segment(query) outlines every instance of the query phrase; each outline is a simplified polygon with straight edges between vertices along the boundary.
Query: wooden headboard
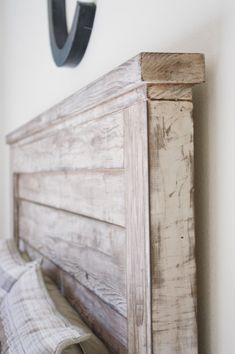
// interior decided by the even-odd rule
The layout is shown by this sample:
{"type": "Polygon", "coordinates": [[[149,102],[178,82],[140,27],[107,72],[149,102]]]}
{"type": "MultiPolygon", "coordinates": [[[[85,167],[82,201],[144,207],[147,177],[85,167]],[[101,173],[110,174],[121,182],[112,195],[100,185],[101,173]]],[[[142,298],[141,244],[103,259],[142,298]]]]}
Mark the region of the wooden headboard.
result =
{"type": "Polygon", "coordinates": [[[61,290],[93,330],[107,345],[111,353],[148,354],[197,354],[197,344],[194,238],[193,159],[192,85],[204,82],[204,57],[200,54],[142,53],[73,95],[9,135],[6,140],[11,146],[11,160],[14,185],[14,233],[21,249],[27,251],[31,258],[45,256],[43,267],[55,279],[61,290]]]}

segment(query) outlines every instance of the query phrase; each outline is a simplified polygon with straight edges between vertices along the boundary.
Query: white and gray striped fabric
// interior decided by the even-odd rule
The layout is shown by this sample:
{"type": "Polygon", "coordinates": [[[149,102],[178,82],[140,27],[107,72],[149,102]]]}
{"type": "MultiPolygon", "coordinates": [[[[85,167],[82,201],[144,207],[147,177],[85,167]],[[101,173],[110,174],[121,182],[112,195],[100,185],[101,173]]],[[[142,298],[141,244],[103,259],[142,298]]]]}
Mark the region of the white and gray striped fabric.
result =
{"type": "Polygon", "coordinates": [[[1,303],[5,295],[9,292],[11,288],[17,280],[28,268],[32,264],[31,262],[27,263],[20,254],[17,248],[15,241],[13,239],[9,240],[1,240],[0,243],[0,303],[1,303]]]}
{"type": "Polygon", "coordinates": [[[55,354],[76,353],[97,354],[108,354],[107,350],[99,340],[94,336],[90,330],[62,296],[52,281],[47,278],[44,280],[39,264],[35,264],[25,272],[14,285],[1,303],[0,310],[0,330],[1,354],[55,354]],[[78,342],[80,344],[75,346],[78,342]]]}

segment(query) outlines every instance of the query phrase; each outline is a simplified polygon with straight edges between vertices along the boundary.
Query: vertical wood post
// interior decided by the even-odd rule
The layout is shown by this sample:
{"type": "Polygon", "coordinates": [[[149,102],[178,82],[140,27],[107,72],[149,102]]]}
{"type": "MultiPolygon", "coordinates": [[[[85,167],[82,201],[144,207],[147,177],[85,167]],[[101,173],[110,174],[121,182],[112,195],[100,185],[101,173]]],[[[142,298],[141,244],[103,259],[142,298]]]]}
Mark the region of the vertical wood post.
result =
{"type": "Polygon", "coordinates": [[[125,160],[126,182],[126,225],[127,247],[127,290],[128,320],[128,353],[139,353],[150,354],[152,337],[151,330],[151,311],[150,248],[149,214],[148,165],[148,142],[147,119],[147,102],[143,101],[128,108],[124,113],[125,121],[124,127],[125,131],[125,160]]]}
{"type": "Polygon", "coordinates": [[[204,81],[204,62],[202,56],[180,55],[168,54],[157,57],[147,53],[141,56],[140,67],[142,78],[145,82],[145,100],[126,109],[124,129],[125,139],[126,203],[127,263],[128,344],[128,354],[197,354],[197,308],[194,215],[194,184],[193,167],[194,159],[192,85],[204,81]]]}
{"type": "Polygon", "coordinates": [[[196,300],[195,261],[194,206],[193,155],[193,134],[192,103],[187,101],[149,101],[149,147],[150,197],[151,253],[152,277],[152,317],[153,353],[160,354],[197,354],[196,300]]]}

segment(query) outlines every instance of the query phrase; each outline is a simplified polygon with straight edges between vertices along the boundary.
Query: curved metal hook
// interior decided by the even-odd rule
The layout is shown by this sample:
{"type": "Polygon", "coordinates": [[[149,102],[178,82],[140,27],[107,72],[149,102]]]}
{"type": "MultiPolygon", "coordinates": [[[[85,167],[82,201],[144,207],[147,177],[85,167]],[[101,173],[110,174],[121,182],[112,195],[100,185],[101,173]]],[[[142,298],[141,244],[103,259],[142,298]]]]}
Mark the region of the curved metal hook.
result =
{"type": "Polygon", "coordinates": [[[48,0],[48,5],[49,27],[51,48],[54,60],[57,66],[68,66],[73,67],[79,64],[83,57],[87,48],[93,26],[96,9],[95,3],[85,3],[77,2],[76,9],[71,29],[69,33],[68,32],[66,17],[66,13],[65,0],[48,0]]]}

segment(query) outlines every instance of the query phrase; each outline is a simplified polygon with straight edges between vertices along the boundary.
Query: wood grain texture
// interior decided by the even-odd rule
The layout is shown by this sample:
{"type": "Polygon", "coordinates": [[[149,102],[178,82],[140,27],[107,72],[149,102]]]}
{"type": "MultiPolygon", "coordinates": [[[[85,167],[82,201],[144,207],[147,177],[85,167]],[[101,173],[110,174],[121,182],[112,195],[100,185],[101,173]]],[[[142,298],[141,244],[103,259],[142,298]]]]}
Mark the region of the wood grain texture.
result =
{"type": "Polygon", "coordinates": [[[150,243],[149,220],[149,204],[148,181],[148,143],[147,120],[147,108],[146,101],[135,105],[127,109],[124,114],[125,120],[125,160],[126,182],[126,224],[127,246],[128,253],[127,258],[127,292],[128,314],[128,347],[129,353],[142,354],[151,354],[151,294],[150,271],[150,243]]]}
{"type": "Polygon", "coordinates": [[[176,101],[183,100],[187,100],[192,101],[192,89],[191,85],[163,85],[165,84],[159,85],[154,85],[151,84],[147,85],[147,94],[149,99],[154,100],[172,100],[176,101]]]}
{"type": "Polygon", "coordinates": [[[19,198],[57,208],[104,221],[122,226],[125,226],[125,218],[124,183],[124,175],[123,170],[81,170],[77,173],[73,172],[40,173],[32,174],[19,174],[19,198]]]}
{"type": "Polygon", "coordinates": [[[197,354],[196,296],[195,279],[194,229],[193,172],[193,135],[192,104],[188,102],[149,102],[149,144],[150,166],[150,195],[151,217],[151,247],[152,269],[152,316],[153,338],[153,352],[159,354],[197,354]]]}
{"type": "Polygon", "coordinates": [[[141,72],[142,80],[148,82],[152,82],[160,84],[193,84],[200,83],[205,81],[205,68],[204,55],[197,53],[141,53],[141,72]]]}
{"type": "Polygon", "coordinates": [[[12,172],[14,179],[14,221],[15,238],[19,239],[21,247],[33,258],[44,255],[43,267],[57,282],[61,290],[79,312],[90,327],[105,343],[113,354],[197,354],[197,346],[194,238],[193,161],[192,86],[205,80],[205,64],[203,54],[172,53],[141,53],[18,129],[6,138],[11,147],[12,172]]]}
{"type": "Polygon", "coordinates": [[[30,135],[47,128],[60,121],[80,113],[93,107],[97,106],[114,98],[122,95],[142,85],[146,82],[161,84],[193,84],[205,81],[205,70],[204,55],[195,53],[191,54],[183,53],[141,53],[136,56],[84,88],[51,109],[47,111],[13,132],[7,136],[7,143],[12,144],[30,135]]]}
{"type": "MultiPolygon", "coordinates": [[[[85,287],[83,286],[69,274],[57,266],[48,258],[44,257],[42,265],[44,271],[56,282],[62,293],[66,297],[70,303],[79,313],[83,319],[99,338],[105,343],[111,354],[127,354],[127,322],[126,318],[122,316],[85,287]]],[[[31,259],[36,259],[41,258],[42,254],[24,241],[20,239],[19,246],[21,250],[29,255],[31,259]]]]}
{"type": "Polygon", "coordinates": [[[56,105],[14,131],[7,135],[7,143],[12,144],[45,129],[49,128],[55,124],[73,117],[93,108],[98,108],[99,113],[104,110],[106,114],[129,105],[131,100],[135,101],[142,90],[138,91],[140,78],[139,69],[139,60],[135,57],[129,61],[85,87],[80,90],[56,105]],[[125,93],[128,92],[127,103],[125,100],[125,93]],[[114,98],[118,101],[112,102],[109,106],[109,102],[114,98]],[[103,108],[103,103],[107,103],[107,108],[103,108]],[[132,91],[132,95],[129,95],[129,91],[132,91]]]}
{"type": "Polygon", "coordinates": [[[44,171],[71,170],[69,171],[85,168],[123,168],[123,118],[122,111],[112,115],[90,120],[81,123],[81,119],[73,119],[57,125],[51,129],[28,138],[12,147],[12,159],[14,168],[14,172],[21,173],[39,172],[44,171]]]}
{"type": "Polygon", "coordinates": [[[120,227],[61,211],[32,203],[19,201],[19,238],[24,240],[57,265],[75,278],[83,285],[89,289],[117,311],[126,317],[127,316],[126,301],[126,239],[125,230],[120,227]]]}

